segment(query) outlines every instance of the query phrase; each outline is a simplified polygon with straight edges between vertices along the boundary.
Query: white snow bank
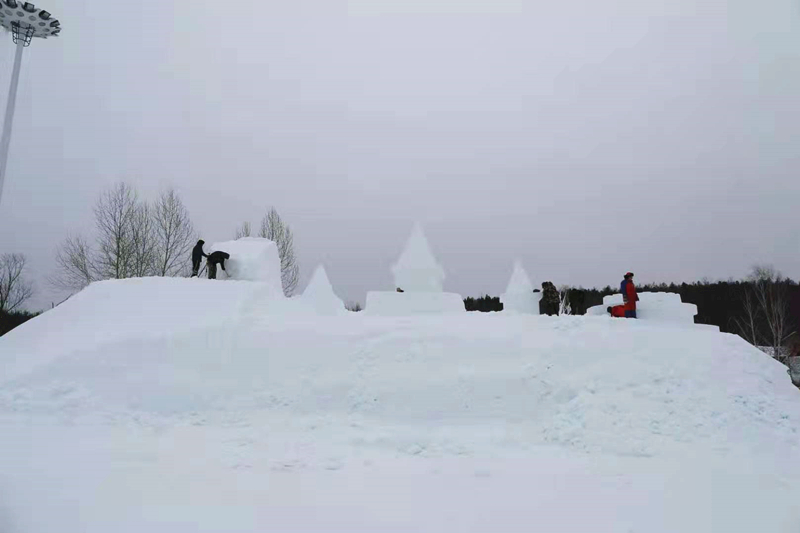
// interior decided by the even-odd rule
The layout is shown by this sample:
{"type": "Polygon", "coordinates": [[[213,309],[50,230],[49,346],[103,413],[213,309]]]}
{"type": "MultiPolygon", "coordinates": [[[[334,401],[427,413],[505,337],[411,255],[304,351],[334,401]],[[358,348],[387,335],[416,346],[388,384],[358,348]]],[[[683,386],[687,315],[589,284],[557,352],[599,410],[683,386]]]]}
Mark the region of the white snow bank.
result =
{"type": "MultiPolygon", "coordinates": [[[[275,243],[267,239],[250,237],[245,237],[237,240],[214,243],[209,247],[210,251],[223,251],[230,254],[230,258],[225,264],[228,277],[235,280],[256,281],[267,283],[277,289],[281,289],[281,276],[279,255],[275,243]]],[[[227,279],[224,273],[218,270],[218,279],[227,279]]]]}
{"type": "Polygon", "coordinates": [[[324,315],[339,315],[348,313],[344,306],[342,300],[337,297],[330,282],[325,269],[323,265],[319,265],[315,271],[311,280],[302,295],[295,300],[302,305],[314,310],[317,314],[324,315]]]}
{"type": "Polygon", "coordinates": [[[800,517],[800,472],[786,465],[800,455],[800,392],[791,385],[784,367],[739,338],[699,328],[672,327],[656,321],[470,313],[394,317],[263,314],[263,301],[251,295],[255,283],[171,280],[130,280],[94,285],[69,302],[0,338],[0,532],[135,533],[346,531],[352,533],[387,531],[568,532],[796,533],[800,517]],[[169,285],[213,291],[157,317],[145,317],[149,302],[134,294],[173,291],[169,285]],[[220,313],[207,305],[208,297],[226,307],[220,313]],[[241,289],[239,306],[227,301],[241,289]]]}
{"type": "MultiPolygon", "coordinates": [[[[640,299],[637,303],[637,318],[644,320],[680,324],[694,324],[694,318],[697,313],[697,306],[693,304],[683,303],[679,294],[659,292],[655,293],[645,292],[638,293],[640,299]]],[[[607,307],[623,304],[622,294],[604,296],[603,305],[592,307],[587,310],[587,315],[594,316],[608,316],[607,307]]]]}
{"type": "Polygon", "coordinates": [[[413,292],[406,293],[375,291],[367,293],[366,302],[364,310],[365,314],[375,316],[406,316],[424,314],[438,314],[465,313],[464,303],[460,295],[455,293],[413,292]]]}
{"type": "Polygon", "coordinates": [[[234,281],[226,282],[205,279],[150,277],[103,281],[92,284],[57,307],[21,325],[2,337],[0,344],[0,382],[13,378],[20,372],[27,371],[56,357],[103,346],[110,343],[129,342],[135,344],[152,337],[166,337],[190,330],[212,327],[224,323],[236,323],[256,312],[266,313],[275,311],[284,301],[282,293],[277,293],[272,283],[234,281]]]}
{"type": "Polygon", "coordinates": [[[516,261],[506,291],[501,295],[500,299],[503,304],[504,311],[539,315],[539,302],[541,298],[541,293],[534,293],[532,284],[520,261],[516,261]]]}
{"type": "Polygon", "coordinates": [[[443,269],[434,257],[420,224],[416,224],[397,263],[391,268],[394,276],[395,288],[400,288],[407,292],[441,292],[445,274],[443,269]]]}

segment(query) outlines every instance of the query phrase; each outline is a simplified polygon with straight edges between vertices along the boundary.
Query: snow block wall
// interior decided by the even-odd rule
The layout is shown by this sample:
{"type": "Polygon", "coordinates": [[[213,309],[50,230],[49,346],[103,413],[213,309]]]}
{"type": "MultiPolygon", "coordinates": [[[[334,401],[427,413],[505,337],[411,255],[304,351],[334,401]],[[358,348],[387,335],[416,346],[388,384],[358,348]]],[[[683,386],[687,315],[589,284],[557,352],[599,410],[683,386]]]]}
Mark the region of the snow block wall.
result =
{"type": "Polygon", "coordinates": [[[416,224],[397,263],[391,268],[394,278],[395,288],[400,288],[406,292],[441,292],[445,274],[443,269],[434,257],[420,224],[416,224]]]}
{"type": "MultiPolygon", "coordinates": [[[[640,300],[637,304],[637,318],[644,320],[659,322],[694,325],[694,318],[697,313],[697,305],[683,303],[679,294],[658,292],[654,293],[639,293],[640,300]]],[[[607,307],[623,304],[622,294],[605,296],[603,306],[595,306],[587,310],[587,315],[608,316],[607,307]]]]}
{"type": "Polygon", "coordinates": [[[226,261],[226,274],[218,270],[217,279],[221,280],[228,279],[250,281],[256,281],[268,284],[282,293],[280,261],[275,243],[267,239],[261,238],[245,237],[237,240],[214,243],[210,248],[210,252],[217,251],[223,251],[230,254],[230,259],[226,261]]]}
{"type": "Polygon", "coordinates": [[[515,261],[514,268],[506,290],[500,297],[504,311],[529,314],[539,314],[539,302],[541,298],[541,293],[534,293],[532,284],[520,261],[515,261]]]}
{"type": "Polygon", "coordinates": [[[404,316],[424,314],[441,314],[462,313],[466,312],[463,300],[459,294],[441,292],[437,293],[408,292],[404,293],[371,291],[367,295],[364,314],[374,316],[404,316]]]}
{"type": "Polygon", "coordinates": [[[324,267],[320,264],[315,271],[311,280],[302,295],[296,299],[300,304],[321,315],[341,315],[347,313],[342,300],[337,297],[330,282],[324,267]]]}

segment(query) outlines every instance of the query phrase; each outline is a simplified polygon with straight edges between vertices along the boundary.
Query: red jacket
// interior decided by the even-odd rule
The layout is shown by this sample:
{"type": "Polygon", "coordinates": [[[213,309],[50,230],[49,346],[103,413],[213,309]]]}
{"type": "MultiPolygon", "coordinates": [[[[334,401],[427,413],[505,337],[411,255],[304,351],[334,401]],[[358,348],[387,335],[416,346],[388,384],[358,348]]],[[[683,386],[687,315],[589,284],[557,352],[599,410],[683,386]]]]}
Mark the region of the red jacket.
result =
{"type": "Polygon", "coordinates": [[[636,302],[639,300],[633,281],[627,279],[622,282],[621,287],[621,291],[626,310],[636,310],[636,302]]]}

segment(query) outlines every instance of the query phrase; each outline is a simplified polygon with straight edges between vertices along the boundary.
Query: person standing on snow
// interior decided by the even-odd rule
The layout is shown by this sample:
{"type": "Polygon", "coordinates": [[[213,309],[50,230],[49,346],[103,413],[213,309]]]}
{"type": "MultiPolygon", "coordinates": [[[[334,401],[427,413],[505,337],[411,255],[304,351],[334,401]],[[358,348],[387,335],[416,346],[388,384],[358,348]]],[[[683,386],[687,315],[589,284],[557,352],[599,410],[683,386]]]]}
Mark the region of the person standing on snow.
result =
{"type": "Polygon", "coordinates": [[[624,305],[624,314],[625,318],[637,318],[636,313],[636,303],[639,299],[633,282],[634,273],[628,271],[625,275],[620,287],[620,292],[622,293],[624,305]]]}
{"type": "Polygon", "coordinates": [[[202,257],[209,257],[203,251],[204,240],[200,239],[195,246],[192,251],[192,272],[191,277],[197,276],[200,268],[202,257]]]}

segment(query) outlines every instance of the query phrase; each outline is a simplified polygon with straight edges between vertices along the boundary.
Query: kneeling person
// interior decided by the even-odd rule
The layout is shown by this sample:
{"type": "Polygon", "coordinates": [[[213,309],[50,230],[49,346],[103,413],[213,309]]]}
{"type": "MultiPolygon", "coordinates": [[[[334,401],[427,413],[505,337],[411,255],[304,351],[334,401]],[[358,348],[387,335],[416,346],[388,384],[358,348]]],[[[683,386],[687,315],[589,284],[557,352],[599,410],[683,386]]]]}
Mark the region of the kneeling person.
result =
{"type": "Polygon", "coordinates": [[[225,260],[229,259],[230,255],[228,253],[220,251],[215,251],[207,256],[208,279],[216,279],[217,265],[218,263],[220,265],[223,271],[225,271],[225,260]]]}

